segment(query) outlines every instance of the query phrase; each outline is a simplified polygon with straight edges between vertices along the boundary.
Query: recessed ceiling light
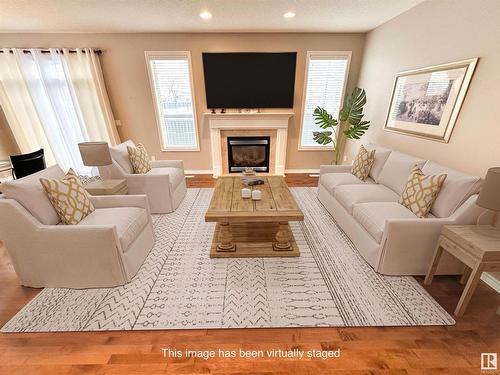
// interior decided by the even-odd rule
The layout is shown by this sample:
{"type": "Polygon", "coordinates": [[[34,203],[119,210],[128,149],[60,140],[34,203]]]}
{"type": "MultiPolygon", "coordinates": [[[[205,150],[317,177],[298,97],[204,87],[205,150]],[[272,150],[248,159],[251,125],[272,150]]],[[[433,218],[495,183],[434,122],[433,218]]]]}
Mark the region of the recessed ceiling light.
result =
{"type": "Polygon", "coordinates": [[[293,12],[287,12],[283,14],[283,17],[289,19],[295,17],[296,14],[293,12]]]}
{"type": "Polygon", "coordinates": [[[211,13],[207,11],[204,11],[199,14],[199,15],[202,19],[207,20],[211,19],[212,18],[212,14],[211,13]]]}

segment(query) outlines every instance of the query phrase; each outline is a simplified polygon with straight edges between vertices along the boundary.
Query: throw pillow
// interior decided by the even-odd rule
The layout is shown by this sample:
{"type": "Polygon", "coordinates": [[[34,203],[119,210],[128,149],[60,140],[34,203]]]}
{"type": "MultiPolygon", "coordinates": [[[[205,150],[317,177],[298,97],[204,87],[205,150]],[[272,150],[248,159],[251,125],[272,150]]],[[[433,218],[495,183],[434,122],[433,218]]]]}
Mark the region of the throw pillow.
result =
{"type": "Polygon", "coordinates": [[[354,161],[351,169],[351,173],[358,178],[363,181],[367,178],[369,174],[373,164],[375,160],[375,149],[371,151],[367,151],[363,145],[361,145],[358,153],[354,161]]]}
{"type": "Polygon", "coordinates": [[[144,146],[140,142],[136,147],[126,146],[129,154],[129,158],[133,168],[134,174],[144,174],[148,172],[152,169],[149,156],[144,146]]]}
{"type": "Polygon", "coordinates": [[[88,193],[83,186],[80,180],[71,168],[63,179],[51,179],[41,178],[40,182],[44,189],[52,205],[63,223],[69,225],[76,225],[87,216],[95,210],[88,193]]]}
{"type": "Polygon", "coordinates": [[[430,211],[435,200],[436,199],[447,176],[446,174],[434,175],[425,175],[419,167],[415,167],[410,174],[408,180],[399,200],[398,202],[407,208],[420,218],[426,217],[430,211]]]}

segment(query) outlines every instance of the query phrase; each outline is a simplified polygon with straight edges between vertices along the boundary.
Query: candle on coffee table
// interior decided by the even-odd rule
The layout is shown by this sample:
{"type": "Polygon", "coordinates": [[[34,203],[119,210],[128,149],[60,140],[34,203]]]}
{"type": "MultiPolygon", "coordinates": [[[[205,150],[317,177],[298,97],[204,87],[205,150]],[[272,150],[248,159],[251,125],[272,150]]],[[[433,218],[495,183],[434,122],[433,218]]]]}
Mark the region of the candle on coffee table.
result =
{"type": "Polygon", "coordinates": [[[260,190],[253,190],[252,193],[252,199],[255,200],[261,200],[262,196],[262,194],[260,190]]]}

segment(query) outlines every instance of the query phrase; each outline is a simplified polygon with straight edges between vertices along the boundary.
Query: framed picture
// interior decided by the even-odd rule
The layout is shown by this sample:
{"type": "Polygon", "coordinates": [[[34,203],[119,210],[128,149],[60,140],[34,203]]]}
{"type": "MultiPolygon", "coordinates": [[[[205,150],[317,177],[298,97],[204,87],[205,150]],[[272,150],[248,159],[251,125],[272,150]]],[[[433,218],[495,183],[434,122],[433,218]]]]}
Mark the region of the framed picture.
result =
{"type": "Polygon", "coordinates": [[[407,134],[443,142],[448,142],[452,133],[457,117],[464,99],[478,59],[466,60],[398,73],[396,75],[384,129],[390,131],[407,134]]]}

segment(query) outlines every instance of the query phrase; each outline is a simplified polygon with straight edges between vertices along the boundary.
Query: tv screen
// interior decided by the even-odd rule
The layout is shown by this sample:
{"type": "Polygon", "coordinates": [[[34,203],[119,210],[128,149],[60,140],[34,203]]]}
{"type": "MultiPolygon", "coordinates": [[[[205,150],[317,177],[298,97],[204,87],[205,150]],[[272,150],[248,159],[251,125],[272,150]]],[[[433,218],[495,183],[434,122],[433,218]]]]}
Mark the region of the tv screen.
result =
{"type": "Polygon", "coordinates": [[[293,108],[296,59],[296,52],[287,52],[285,53],[202,53],[203,61],[207,108],[293,108]]]}

